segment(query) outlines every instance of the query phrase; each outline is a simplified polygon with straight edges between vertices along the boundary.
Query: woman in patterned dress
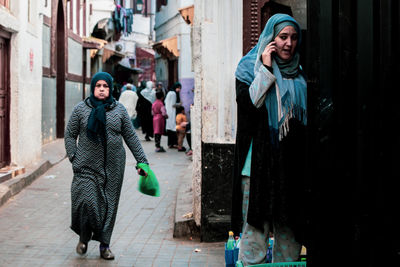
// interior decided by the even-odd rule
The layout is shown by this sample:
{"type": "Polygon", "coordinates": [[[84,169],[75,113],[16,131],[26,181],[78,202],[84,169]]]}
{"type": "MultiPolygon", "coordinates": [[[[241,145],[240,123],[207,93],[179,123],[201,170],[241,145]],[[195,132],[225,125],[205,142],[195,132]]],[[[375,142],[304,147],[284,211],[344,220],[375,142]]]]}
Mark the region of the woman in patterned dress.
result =
{"type": "Polygon", "coordinates": [[[112,260],[114,256],[109,247],[111,237],[117,213],[125,167],[126,154],[123,144],[124,140],[138,163],[148,163],[148,162],[125,107],[112,97],[113,79],[111,75],[105,72],[97,72],[91,80],[91,95],[74,107],[65,132],[65,145],[68,157],[72,165],[74,175],[71,187],[71,229],[80,236],[76,250],[78,254],[86,254],[89,240],[96,240],[100,242],[100,255],[103,259],[112,260]]]}

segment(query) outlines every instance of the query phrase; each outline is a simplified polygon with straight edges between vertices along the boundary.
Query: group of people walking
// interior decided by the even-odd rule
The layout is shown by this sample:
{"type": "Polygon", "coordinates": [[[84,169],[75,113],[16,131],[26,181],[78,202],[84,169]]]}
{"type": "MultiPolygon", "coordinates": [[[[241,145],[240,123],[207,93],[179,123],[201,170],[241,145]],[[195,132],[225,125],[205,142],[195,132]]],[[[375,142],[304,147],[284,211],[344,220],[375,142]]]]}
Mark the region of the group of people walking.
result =
{"type": "Polygon", "coordinates": [[[186,115],[185,114],[185,110],[181,103],[179,94],[182,86],[179,82],[176,82],[165,95],[165,90],[161,83],[157,84],[157,88],[153,88],[153,82],[148,81],[145,88],[142,89],[139,93],[139,98],[137,108],[139,118],[146,141],[150,141],[154,137],[156,152],[167,152],[161,144],[161,140],[162,136],[167,136],[168,140],[168,148],[172,149],[176,149],[180,152],[184,152],[188,150],[183,146],[184,138],[186,135],[189,148],[188,155],[191,155],[190,124],[186,115]]]}
{"type": "Polygon", "coordinates": [[[161,144],[161,140],[162,136],[167,136],[168,140],[168,148],[172,149],[176,149],[180,152],[187,152],[187,155],[191,155],[190,123],[189,123],[180,99],[180,92],[182,85],[177,81],[167,92],[164,88],[162,83],[158,82],[155,88],[153,81],[142,81],[138,89],[129,83],[124,86],[118,101],[125,106],[131,119],[133,124],[136,129],[140,128],[145,136],[145,141],[151,141],[154,137],[156,152],[167,152],[161,144]],[[188,151],[183,145],[185,135],[189,146],[188,151]]]}

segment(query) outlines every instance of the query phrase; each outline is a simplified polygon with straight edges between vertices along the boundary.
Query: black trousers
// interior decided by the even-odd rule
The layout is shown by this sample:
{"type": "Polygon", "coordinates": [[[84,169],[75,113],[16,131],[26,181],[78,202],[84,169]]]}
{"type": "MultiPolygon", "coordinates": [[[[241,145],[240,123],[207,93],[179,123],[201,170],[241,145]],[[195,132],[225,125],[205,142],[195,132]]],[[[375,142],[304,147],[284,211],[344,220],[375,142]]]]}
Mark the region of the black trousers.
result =
{"type": "Polygon", "coordinates": [[[161,136],[161,134],[155,134],[155,139],[154,137],[155,143],[156,148],[160,148],[161,136]]]}
{"type": "Polygon", "coordinates": [[[191,142],[191,133],[186,133],[186,139],[188,143],[190,151],[192,149],[191,142]]]}
{"type": "Polygon", "coordinates": [[[174,145],[177,145],[177,136],[176,132],[171,130],[167,130],[168,142],[168,147],[170,147],[174,145]]]}

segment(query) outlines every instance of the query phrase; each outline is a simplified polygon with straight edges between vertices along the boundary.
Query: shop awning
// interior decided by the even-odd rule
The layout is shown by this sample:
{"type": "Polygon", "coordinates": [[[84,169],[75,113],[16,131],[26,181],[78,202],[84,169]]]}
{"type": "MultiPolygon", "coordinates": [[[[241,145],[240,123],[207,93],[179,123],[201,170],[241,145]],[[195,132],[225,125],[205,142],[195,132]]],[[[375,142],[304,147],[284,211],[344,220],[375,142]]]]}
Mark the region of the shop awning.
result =
{"type": "Polygon", "coordinates": [[[144,72],[143,69],[134,67],[131,63],[128,57],[126,57],[119,61],[118,65],[126,70],[130,71],[135,74],[139,74],[144,72]]]}
{"type": "Polygon", "coordinates": [[[163,57],[167,58],[168,59],[173,60],[179,57],[179,52],[177,44],[177,36],[175,36],[170,38],[157,42],[153,45],[153,49],[159,54],[163,57]]]}
{"type": "Polygon", "coordinates": [[[82,37],[83,44],[83,48],[92,49],[100,49],[104,47],[108,42],[105,40],[93,37],[82,37]]]}
{"type": "Polygon", "coordinates": [[[125,56],[125,55],[117,51],[116,50],[109,47],[104,47],[102,59],[103,63],[105,63],[110,57],[115,56],[120,58],[124,58],[125,56]]]}
{"type": "Polygon", "coordinates": [[[186,22],[186,23],[191,25],[193,24],[194,14],[194,5],[192,5],[187,7],[186,7],[178,9],[178,10],[183,18],[186,22]]]}

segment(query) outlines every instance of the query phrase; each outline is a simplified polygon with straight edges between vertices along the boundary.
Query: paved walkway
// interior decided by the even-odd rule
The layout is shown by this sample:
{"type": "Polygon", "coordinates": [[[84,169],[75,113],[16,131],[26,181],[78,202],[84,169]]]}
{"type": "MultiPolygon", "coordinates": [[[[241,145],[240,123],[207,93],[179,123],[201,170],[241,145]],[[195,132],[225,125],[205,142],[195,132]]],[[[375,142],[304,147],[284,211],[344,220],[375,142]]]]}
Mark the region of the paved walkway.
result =
{"type": "MultiPolygon", "coordinates": [[[[111,243],[111,248],[117,258],[113,261],[100,260],[97,241],[90,242],[87,254],[82,257],[75,253],[75,247],[78,241],[77,235],[70,230],[70,186],[72,178],[72,170],[69,161],[65,159],[55,165],[19,193],[8,200],[0,209],[0,266],[133,266],[138,267],[161,266],[225,266],[223,243],[203,243],[189,237],[180,239],[173,239],[174,212],[178,188],[183,179],[191,179],[190,175],[191,162],[184,153],[169,149],[164,153],[154,153],[154,142],[145,142],[143,136],[139,133],[145,151],[153,169],[157,175],[161,188],[161,197],[157,198],[146,196],[138,192],[136,188],[138,177],[134,168],[135,161],[131,153],[127,149],[127,164],[119,209],[111,243]]],[[[162,137],[162,145],[166,147],[166,137],[162,137]]]]}

